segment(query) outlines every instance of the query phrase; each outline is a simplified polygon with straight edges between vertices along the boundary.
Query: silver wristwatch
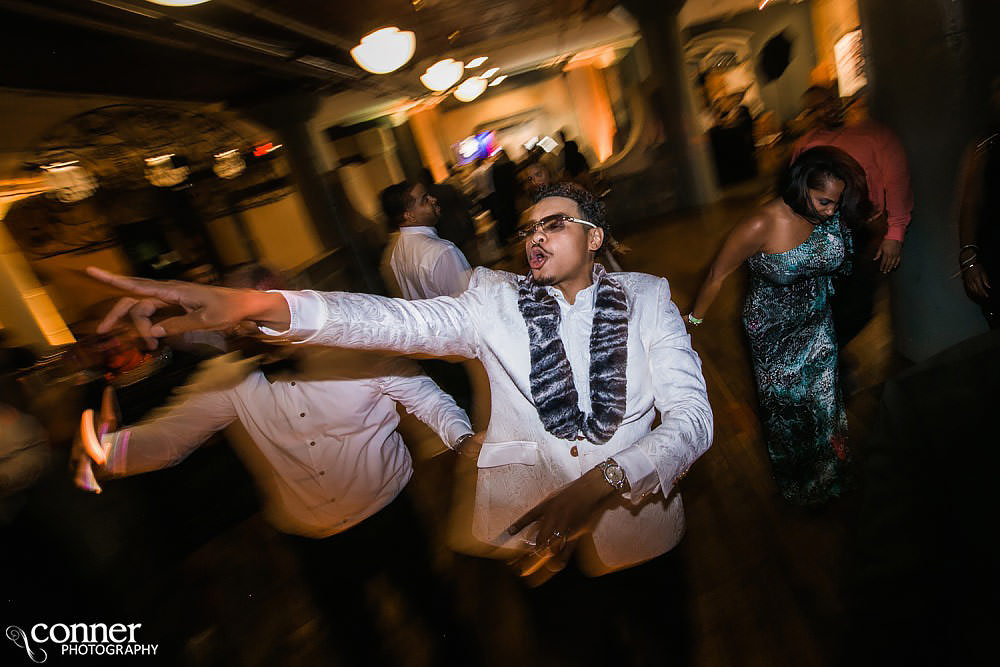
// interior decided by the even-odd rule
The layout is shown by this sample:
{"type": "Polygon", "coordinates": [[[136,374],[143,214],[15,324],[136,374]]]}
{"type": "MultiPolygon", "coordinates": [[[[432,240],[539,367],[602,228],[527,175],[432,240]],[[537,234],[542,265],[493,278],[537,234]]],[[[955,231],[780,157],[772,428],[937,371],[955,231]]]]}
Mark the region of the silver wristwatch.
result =
{"type": "Polygon", "coordinates": [[[596,466],[602,473],[605,481],[617,491],[622,492],[628,491],[630,487],[625,471],[612,457],[600,463],[596,466]]]}
{"type": "Polygon", "coordinates": [[[455,451],[459,451],[468,439],[472,438],[475,435],[472,433],[466,433],[459,437],[455,442],[452,448],[455,451]]]}

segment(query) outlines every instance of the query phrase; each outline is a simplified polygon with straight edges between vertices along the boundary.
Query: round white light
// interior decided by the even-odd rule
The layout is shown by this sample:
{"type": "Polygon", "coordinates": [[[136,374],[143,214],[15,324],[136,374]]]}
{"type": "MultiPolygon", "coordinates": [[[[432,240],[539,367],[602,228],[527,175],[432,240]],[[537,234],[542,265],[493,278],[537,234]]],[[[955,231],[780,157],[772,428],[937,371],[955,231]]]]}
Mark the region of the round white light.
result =
{"type": "Polygon", "coordinates": [[[497,77],[491,81],[488,85],[492,87],[496,86],[503,82],[508,76],[504,74],[497,77]]]}
{"type": "Polygon", "coordinates": [[[481,56],[471,59],[464,67],[468,69],[472,69],[480,66],[485,63],[489,58],[485,56],[481,56]]]}
{"type": "Polygon", "coordinates": [[[415,50],[415,34],[410,31],[401,31],[395,27],[386,27],[375,31],[363,37],[359,45],[350,50],[351,55],[358,64],[367,71],[378,74],[385,74],[400,68],[409,61],[415,50]]]}
{"type": "Polygon", "coordinates": [[[462,102],[469,102],[477,98],[484,91],[487,86],[486,80],[479,77],[472,77],[462,82],[454,92],[454,96],[462,102]]]}
{"type": "Polygon", "coordinates": [[[446,58],[427,68],[425,74],[420,77],[421,82],[429,89],[435,91],[443,91],[449,88],[460,80],[463,74],[463,63],[450,58],[446,58]]]}
{"type": "Polygon", "coordinates": [[[487,70],[480,75],[482,79],[488,79],[494,75],[499,71],[499,67],[494,67],[487,70]]]}
{"type": "Polygon", "coordinates": [[[167,6],[191,6],[207,2],[210,0],[147,0],[151,3],[167,6]]]}

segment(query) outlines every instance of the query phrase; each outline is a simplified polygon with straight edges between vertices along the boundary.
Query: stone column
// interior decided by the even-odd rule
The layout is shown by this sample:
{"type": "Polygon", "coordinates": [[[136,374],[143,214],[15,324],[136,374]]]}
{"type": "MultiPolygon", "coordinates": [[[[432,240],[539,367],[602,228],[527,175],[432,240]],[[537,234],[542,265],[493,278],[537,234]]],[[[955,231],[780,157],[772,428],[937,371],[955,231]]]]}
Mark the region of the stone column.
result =
{"type": "Polygon", "coordinates": [[[674,168],[677,187],[678,205],[684,207],[708,203],[715,198],[715,186],[705,161],[708,159],[700,142],[700,133],[696,129],[692,111],[691,88],[685,73],[682,46],[677,16],[685,0],[626,0],[622,3],[638,21],[642,38],[650,58],[651,74],[650,79],[656,84],[657,93],[653,98],[653,113],[657,115],[665,131],[666,151],[674,168]]]}

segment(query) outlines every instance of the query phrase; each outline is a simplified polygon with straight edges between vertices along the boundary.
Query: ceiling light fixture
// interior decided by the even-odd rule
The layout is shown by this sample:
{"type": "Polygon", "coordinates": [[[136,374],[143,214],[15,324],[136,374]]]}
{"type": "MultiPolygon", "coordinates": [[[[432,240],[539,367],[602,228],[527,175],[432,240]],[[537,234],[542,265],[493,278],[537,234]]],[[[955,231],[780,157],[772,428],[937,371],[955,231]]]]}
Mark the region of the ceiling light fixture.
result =
{"type": "Polygon", "coordinates": [[[468,69],[472,69],[480,66],[488,60],[488,56],[481,56],[471,59],[464,67],[468,69]]]}
{"type": "Polygon", "coordinates": [[[498,67],[493,67],[483,72],[480,76],[484,79],[488,79],[500,71],[498,67]]]}
{"type": "Polygon", "coordinates": [[[167,6],[175,6],[182,7],[202,4],[210,0],[147,0],[151,3],[167,6]]]}
{"type": "Polygon", "coordinates": [[[500,84],[506,79],[508,75],[504,74],[497,77],[491,81],[488,85],[490,87],[494,87],[500,84]]]}
{"type": "Polygon", "coordinates": [[[480,96],[487,86],[487,81],[479,77],[471,77],[462,82],[454,92],[454,96],[462,102],[470,102],[480,96]]]}
{"type": "Polygon", "coordinates": [[[451,58],[447,58],[437,62],[430,66],[420,78],[420,81],[429,89],[435,91],[443,91],[448,89],[460,80],[464,71],[464,66],[461,61],[457,61],[451,58]]]}
{"type": "Polygon", "coordinates": [[[396,27],[385,27],[368,34],[361,39],[359,45],[350,50],[352,58],[366,71],[378,74],[384,74],[397,70],[409,61],[415,50],[415,34],[410,31],[401,31],[396,27]]]}

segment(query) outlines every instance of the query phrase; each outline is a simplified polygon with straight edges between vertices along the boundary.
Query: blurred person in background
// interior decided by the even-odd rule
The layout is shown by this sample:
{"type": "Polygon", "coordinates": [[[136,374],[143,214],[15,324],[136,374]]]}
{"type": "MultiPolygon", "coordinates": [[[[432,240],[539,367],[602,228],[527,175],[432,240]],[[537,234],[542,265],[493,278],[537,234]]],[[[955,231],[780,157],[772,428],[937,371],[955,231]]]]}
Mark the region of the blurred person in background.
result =
{"type": "MultiPolygon", "coordinates": [[[[465,647],[450,618],[447,588],[432,573],[419,521],[403,491],[413,472],[411,456],[398,431],[397,403],[426,423],[449,449],[459,450],[474,437],[466,413],[410,360],[369,352],[271,345],[241,336],[233,341],[246,358],[231,354],[207,362],[198,378],[178,393],[171,403],[134,426],[117,429],[112,390],[106,390],[97,432],[82,431],[73,448],[75,483],[84,490],[100,492],[99,479],[134,475],[178,464],[215,433],[238,421],[246,434],[232,439],[238,453],[257,481],[265,500],[264,515],[274,527],[286,534],[301,560],[315,601],[358,664],[378,664],[380,641],[374,622],[375,610],[360,614],[353,609],[369,599],[367,588],[376,577],[387,576],[407,607],[432,626],[431,637],[448,637],[441,647],[434,639],[439,659],[465,647]],[[406,545],[406,558],[398,558],[397,545],[406,545]]],[[[227,286],[243,288],[281,286],[274,274],[260,266],[248,266],[227,277],[227,286]]],[[[122,302],[125,309],[136,309],[136,303],[122,302]]]]}
{"type": "Polygon", "coordinates": [[[499,153],[494,159],[491,174],[494,190],[491,208],[492,215],[497,225],[497,230],[501,244],[505,245],[513,239],[517,226],[518,221],[517,200],[518,190],[517,167],[504,150],[500,149],[499,153]]]}
{"type": "Polygon", "coordinates": [[[1000,281],[1000,205],[996,200],[996,194],[1000,192],[1000,77],[992,79],[988,129],[973,141],[966,151],[958,189],[959,237],[959,270],[966,293],[980,308],[991,330],[1000,328],[1000,286],[993,283],[1000,281]]]}
{"type": "Polygon", "coordinates": [[[385,188],[380,194],[381,207],[388,221],[399,229],[386,247],[382,262],[382,273],[392,295],[410,299],[423,299],[446,295],[457,296],[467,288],[471,270],[468,260],[455,244],[439,236],[436,227],[440,219],[441,210],[438,202],[424,184],[403,181],[385,188]]]}
{"type": "Polygon", "coordinates": [[[436,184],[429,169],[423,168],[420,174],[420,182],[436,202],[438,209],[438,218],[435,226],[438,234],[441,238],[452,243],[468,258],[475,249],[475,224],[471,215],[472,203],[464,193],[446,180],[436,184]]]}
{"type": "Polygon", "coordinates": [[[856,260],[851,274],[838,280],[833,305],[837,337],[841,346],[846,345],[866,326],[873,316],[875,296],[884,275],[896,269],[900,265],[906,229],[910,222],[913,204],[907,160],[902,146],[895,134],[885,126],[868,120],[852,126],[845,123],[844,107],[835,87],[813,86],[804,93],[802,119],[810,129],[796,143],[792,152],[793,161],[804,151],[817,146],[833,146],[845,152],[859,164],[865,173],[872,210],[872,218],[858,223],[854,239],[856,260]]]}
{"type": "Polygon", "coordinates": [[[571,181],[592,192],[594,191],[594,184],[588,161],[581,151],[577,142],[568,138],[564,130],[560,130],[558,135],[563,146],[562,154],[563,162],[563,171],[565,179],[571,181]]]}
{"type": "Polygon", "coordinates": [[[818,505],[840,495],[845,490],[848,472],[847,419],[838,378],[838,349],[830,301],[834,275],[851,270],[851,226],[864,223],[871,210],[863,170],[847,153],[827,146],[805,150],[784,174],[779,185],[779,196],[736,226],[723,243],[696,298],[687,320],[693,327],[701,324],[726,278],[746,262],[752,276],[743,311],[743,322],[750,344],[768,453],[781,496],[795,505],[818,505]]]}

